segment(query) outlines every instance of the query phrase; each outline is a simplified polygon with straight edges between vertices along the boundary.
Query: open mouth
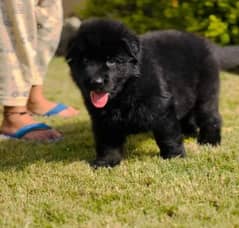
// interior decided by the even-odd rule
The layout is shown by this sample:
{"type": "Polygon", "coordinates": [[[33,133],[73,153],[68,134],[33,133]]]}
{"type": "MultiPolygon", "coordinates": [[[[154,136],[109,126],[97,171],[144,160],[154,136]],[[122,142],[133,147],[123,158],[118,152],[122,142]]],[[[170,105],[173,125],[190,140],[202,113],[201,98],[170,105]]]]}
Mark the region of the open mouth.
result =
{"type": "Polygon", "coordinates": [[[109,93],[107,92],[101,92],[91,91],[90,94],[91,101],[93,105],[97,108],[102,108],[107,104],[109,97],[109,93]]]}

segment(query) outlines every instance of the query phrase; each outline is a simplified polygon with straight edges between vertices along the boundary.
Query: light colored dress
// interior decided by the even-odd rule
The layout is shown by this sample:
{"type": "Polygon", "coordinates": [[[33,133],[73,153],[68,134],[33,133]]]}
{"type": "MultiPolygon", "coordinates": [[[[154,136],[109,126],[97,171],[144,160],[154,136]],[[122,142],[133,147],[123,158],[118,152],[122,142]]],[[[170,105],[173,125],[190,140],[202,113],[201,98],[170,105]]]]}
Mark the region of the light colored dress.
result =
{"type": "Polygon", "coordinates": [[[7,106],[25,106],[27,102],[30,90],[33,85],[42,85],[45,73],[46,73],[48,64],[55,52],[59,42],[62,26],[63,17],[61,0],[0,0],[0,104],[7,106]]]}

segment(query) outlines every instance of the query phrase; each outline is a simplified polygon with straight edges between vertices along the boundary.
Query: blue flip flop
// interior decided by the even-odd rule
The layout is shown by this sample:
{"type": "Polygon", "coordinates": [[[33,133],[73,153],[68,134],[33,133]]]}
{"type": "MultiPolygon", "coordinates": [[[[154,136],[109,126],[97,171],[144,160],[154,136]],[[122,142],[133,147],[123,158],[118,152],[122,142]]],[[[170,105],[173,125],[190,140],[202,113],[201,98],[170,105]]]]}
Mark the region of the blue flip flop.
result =
{"type": "Polygon", "coordinates": [[[53,116],[58,114],[62,111],[67,109],[69,107],[63,104],[60,103],[58,104],[53,108],[47,112],[42,115],[43,116],[48,117],[53,116]]]}
{"type": "MultiPolygon", "coordinates": [[[[40,130],[47,130],[52,129],[51,127],[43,123],[35,123],[33,124],[27,125],[21,128],[16,132],[12,134],[0,134],[0,139],[20,139],[26,134],[33,131],[40,130]]],[[[54,142],[61,140],[63,138],[61,137],[58,138],[53,140],[51,139],[45,141],[54,142]]],[[[41,141],[40,139],[39,141],[41,141]]]]}

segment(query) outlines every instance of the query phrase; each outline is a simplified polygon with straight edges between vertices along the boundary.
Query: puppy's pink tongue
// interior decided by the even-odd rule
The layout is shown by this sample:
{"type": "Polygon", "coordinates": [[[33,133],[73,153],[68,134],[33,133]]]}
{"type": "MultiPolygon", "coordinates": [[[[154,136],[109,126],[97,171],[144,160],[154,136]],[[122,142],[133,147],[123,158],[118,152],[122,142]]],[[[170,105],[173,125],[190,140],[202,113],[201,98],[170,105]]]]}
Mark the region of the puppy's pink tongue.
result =
{"type": "Polygon", "coordinates": [[[104,92],[100,92],[99,94],[99,92],[91,91],[90,94],[91,101],[93,105],[97,108],[102,108],[107,104],[109,96],[109,93],[104,92]]]}

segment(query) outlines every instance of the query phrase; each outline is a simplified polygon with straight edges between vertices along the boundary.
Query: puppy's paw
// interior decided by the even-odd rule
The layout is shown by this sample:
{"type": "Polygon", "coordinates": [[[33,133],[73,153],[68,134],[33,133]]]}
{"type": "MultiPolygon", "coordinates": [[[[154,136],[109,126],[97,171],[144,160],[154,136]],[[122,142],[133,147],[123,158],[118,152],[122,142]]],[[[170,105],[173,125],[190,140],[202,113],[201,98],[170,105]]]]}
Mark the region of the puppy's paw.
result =
{"type": "Polygon", "coordinates": [[[219,138],[200,138],[198,139],[198,143],[202,145],[209,144],[213,146],[219,146],[221,141],[222,140],[218,137],[219,138]]]}
{"type": "Polygon", "coordinates": [[[101,167],[110,168],[115,166],[119,164],[120,164],[120,160],[114,161],[110,161],[97,159],[95,160],[91,163],[91,166],[96,169],[101,167]]]}
{"type": "Polygon", "coordinates": [[[160,156],[164,159],[168,159],[175,158],[177,157],[182,158],[186,157],[186,155],[184,147],[183,147],[179,149],[178,148],[173,150],[168,151],[170,150],[162,151],[160,152],[160,156]]]}
{"type": "Polygon", "coordinates": [[[120,164],[121,161],[123,157],[122,158],[122,153],[123,153],[121,148],[117,148],[115,149],[108,149],[103,152],[105,153],[100,153],[104,155],[103,156],[98,154],[95,161],[93,161],[92,165],[94,168],[105,167],[113,167],[119,164],[120,164]]]}
{"type": "Polygon", "coordinates": [[[201,144],[209,144],[213,146],[217,146],[220,145],[221,141],[221,138],[219,130],[218,132],[204,132],[203,134],[201,133],[198,138],[198,143],[201,144]]]}

